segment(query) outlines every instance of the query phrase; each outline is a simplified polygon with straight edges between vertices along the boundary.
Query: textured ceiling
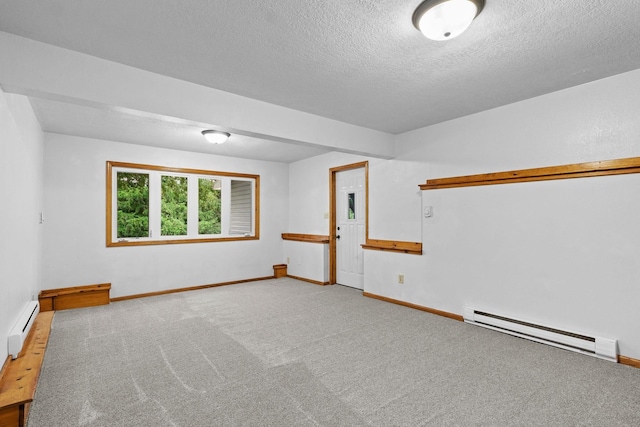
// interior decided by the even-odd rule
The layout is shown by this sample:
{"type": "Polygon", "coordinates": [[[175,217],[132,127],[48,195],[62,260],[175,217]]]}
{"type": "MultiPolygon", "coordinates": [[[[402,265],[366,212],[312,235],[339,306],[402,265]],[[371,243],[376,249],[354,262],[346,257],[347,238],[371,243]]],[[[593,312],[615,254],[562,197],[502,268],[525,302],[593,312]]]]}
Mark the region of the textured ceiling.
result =
{"type": "Polygon", "coordinates": [[[313,114],[390,133],[400,133],[639,68],[640,1],[636,0],[486,0],[485,8],[464,34],[448,42],[433,42],[423,37],[411,24],[412,13],[421,0],[277,0],[111,0],[107,1],[29,0],[0,0],[0,30],[120,63],[313,114]]]}

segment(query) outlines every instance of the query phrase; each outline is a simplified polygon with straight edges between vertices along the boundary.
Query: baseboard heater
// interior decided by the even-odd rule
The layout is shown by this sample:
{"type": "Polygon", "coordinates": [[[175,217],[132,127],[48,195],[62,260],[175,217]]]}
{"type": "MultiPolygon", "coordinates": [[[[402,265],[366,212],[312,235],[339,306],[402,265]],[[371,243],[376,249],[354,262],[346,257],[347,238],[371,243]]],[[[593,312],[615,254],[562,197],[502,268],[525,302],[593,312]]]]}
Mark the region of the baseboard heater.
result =
{"type": "Polygon", "coordinates": [[[617,362],[617,340],[605,338],[588,336],[532,323],[495,314],[475,309],[471,307],[465,307],[463,316],[465,322],[533,341],[589,355],[610,361],[617,362]]]}
{"type": "Polygon", "coordinates": [[[31,301],[21,315],[18,321],[8,336],[8,352],[11,356],[15,360],[20,352],[39,311],[40,306],[37,301],[31,301]]]}

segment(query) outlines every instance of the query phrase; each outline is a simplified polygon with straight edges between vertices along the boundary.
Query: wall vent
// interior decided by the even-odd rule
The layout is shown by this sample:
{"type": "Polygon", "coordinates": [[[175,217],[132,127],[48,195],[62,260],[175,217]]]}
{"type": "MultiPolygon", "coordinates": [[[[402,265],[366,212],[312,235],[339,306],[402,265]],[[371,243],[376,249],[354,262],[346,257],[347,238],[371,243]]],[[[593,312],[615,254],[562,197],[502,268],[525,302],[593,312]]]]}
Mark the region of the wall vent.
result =
{"type": "Polygon", "coordinates": [[[469,307],[464,307],[464,322],[516,336],[522,338],[589,355],[610,361],[617,362],[617,340],[584,335],[549,327],[479,310],[469,307]]]}
{"type": "Polygon", "coordinates": [[[16,359],[21,350],[31,328],[39,312],[39,305],[38,301],[32,301],[27,306],[21,315],[18,321],[8,336],[8,353],[11,355],[12,359],[16,359]]]}

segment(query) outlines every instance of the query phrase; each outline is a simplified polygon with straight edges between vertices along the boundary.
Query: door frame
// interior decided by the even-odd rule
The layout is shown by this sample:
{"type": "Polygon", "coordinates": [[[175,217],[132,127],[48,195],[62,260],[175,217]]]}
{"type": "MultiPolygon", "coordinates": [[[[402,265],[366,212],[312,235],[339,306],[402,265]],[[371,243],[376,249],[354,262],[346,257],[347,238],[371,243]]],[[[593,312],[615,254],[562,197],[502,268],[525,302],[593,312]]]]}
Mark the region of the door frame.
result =
{"type": "Polygon", "coordinates": [[[365,242],[368,241],[368,227],[369,221],[368,217],[369,209],[369,190],[368,167],[368,161],[355,163],[336,167],[329,169],[329,201],[330,205],[329,222],[329,284],[336,284],[336,225],[337,221],[336,214],[336,173],[354,169],[364,168],[365,176],[365,242]]]}

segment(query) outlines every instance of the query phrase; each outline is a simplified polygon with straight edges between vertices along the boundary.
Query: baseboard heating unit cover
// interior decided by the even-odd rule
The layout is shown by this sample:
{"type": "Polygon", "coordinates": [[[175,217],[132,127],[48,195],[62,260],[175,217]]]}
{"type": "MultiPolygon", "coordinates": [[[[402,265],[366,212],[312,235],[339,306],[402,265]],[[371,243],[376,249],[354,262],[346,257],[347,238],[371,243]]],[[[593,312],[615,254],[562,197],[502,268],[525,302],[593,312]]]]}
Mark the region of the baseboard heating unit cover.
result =
{"type": "Polygon", "coordinates": [[[463,316],[465,322],[533,341],[589,355],[610,361],[617,362],[617,340],[613,339],[582,335],[571,332],[507,317],[465,306],[463,316]]]}
{"type": "Polygon", "coordinates": [[[32,301],[27,306],[21,315],[18,321],[8,336],[8,353],[11,355],[12,359],[16,359],[21,350],[31,328],[39,312],[39,303],[36,301],[32,301]]]}

